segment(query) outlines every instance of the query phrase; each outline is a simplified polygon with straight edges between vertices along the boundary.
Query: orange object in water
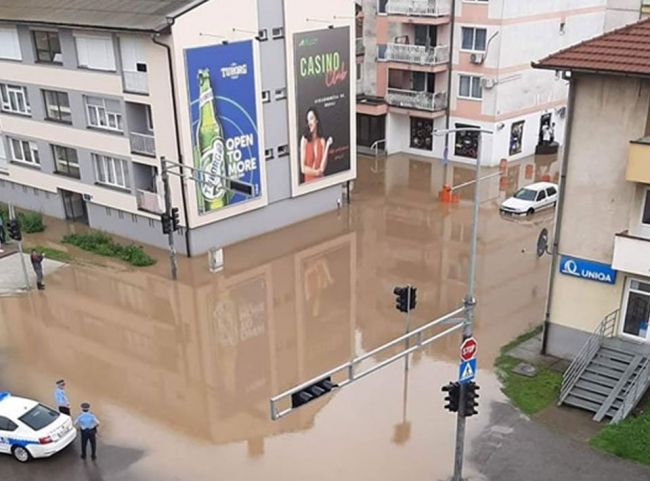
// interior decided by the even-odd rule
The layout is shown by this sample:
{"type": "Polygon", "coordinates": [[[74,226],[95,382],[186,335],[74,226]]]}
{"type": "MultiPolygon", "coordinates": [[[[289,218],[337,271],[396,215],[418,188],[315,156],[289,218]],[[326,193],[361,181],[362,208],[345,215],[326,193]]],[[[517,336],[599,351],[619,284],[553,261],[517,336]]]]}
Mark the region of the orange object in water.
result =
{"type": "Polygon", "coordinates": [[[444,203],[450,203],[452,200],[452,193],[451,188],[449,185],[445,184],[442,189],[439,193],[439,200],[444,203]]]}

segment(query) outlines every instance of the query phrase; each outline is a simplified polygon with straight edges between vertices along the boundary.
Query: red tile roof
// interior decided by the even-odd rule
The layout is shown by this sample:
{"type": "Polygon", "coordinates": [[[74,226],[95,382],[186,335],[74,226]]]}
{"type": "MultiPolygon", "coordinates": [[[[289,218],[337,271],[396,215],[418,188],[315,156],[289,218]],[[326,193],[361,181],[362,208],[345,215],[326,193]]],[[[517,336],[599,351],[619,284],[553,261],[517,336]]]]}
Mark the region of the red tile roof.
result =
{"type": "Polygon", "coordinates": [[[562,70],[613,73],[633,75],[650,76],[650,17],[636,23],[583,42],[553,54],[533,64],[534,68],[562,70]]]}

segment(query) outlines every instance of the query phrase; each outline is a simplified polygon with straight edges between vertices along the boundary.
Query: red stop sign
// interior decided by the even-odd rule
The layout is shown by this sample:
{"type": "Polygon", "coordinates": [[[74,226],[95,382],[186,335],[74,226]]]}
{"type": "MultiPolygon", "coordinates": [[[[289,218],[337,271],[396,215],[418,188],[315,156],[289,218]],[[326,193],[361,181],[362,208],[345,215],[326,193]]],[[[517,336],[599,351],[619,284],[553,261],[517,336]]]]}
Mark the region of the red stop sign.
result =
{"type": "Polygon", "coordinates": [[[472,359],[476,356],[477,348],[477,344],[476,340],[472,337],[467,339],[461,344],[460,351],[460,357],[462,361],[468,361],[472,359]]]}

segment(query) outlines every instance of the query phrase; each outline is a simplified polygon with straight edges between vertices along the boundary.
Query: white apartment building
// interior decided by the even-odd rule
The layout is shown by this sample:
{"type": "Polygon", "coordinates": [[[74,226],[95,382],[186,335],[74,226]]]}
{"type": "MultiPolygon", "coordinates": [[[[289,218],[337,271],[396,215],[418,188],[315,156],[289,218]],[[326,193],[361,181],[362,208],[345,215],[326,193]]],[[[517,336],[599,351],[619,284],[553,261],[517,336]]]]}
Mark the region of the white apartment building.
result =
{"type": "Polygon", "coordinates": [[[638,19],[640,14],[640,0],[569,0],[546,2],[534,0],[364,0],[364,44],[363,71],[358,82],[358,141],[361,148],[384,147],[387,153],[403,152],[462,162],[474,162],[477,154],[478,134],[456,134],[447,139],[431,135],[434,130],[448,128],[479,127],[491,130],[494,134],[485,138],[481,148],[482,164],[494,166],[502,160],[513,161],[538,153],[554,153],[562,143],[566,113],[567,83],[553,72],[533,70],[530,64],[533,60],[638,19]]]}
{"type": "Polygon", "coordinates": [[[195,255],[335,209],[356,172],[354,113],[354,43],[354,5],[346,0],[333,0],[318,6],[320,16],[332,22],[327,25],[306,20],[316,2],[295,0],[240,0],[235,9],[221,0],[135,0],[110,4],[111,14],[106,14],[106,2],[95,0],[60,2],[47,6],[36,0],[17,0],[0,3],[0,202],[79,222],[150,245],[167,246],[159,221],[162,210],[161,157],[198,170],[171,177],[172,205],[180,209],[181,229],[175,234],[178,251],[195,255]],[[325,135],[334,139],[326,152],[304,160],[300,149],[309,105],[317,105],[325,135]],[[301,70],[303,63],[320,56],[329,58],[324,69],[301,70]],[[228,188],[230,179],[250,185],[251,192],[245,195],[228,188]],[[334,89],[341,102],[322,102],[334,89]],[[305,162],[311,163],[311,174],[305,174],[305,162]],[[326,81],[334,75],[338,77],[332,86],[326,81]],[[338,120],[335,126],[327,120],[334,115],[338,120]]]}

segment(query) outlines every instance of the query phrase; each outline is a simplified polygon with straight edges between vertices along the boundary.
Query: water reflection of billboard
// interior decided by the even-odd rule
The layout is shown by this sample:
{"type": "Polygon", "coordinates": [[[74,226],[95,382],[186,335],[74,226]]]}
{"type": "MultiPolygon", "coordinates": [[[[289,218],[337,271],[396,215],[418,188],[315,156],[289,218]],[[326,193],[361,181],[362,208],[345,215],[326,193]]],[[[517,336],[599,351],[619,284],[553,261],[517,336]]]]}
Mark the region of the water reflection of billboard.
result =
{"type": "Polygon", "coordinates": [[[351,169],[350,120],[350,31],[349,27],[294,33],[294,66],[296,89],[296,114],[299,154],[297,159],[298,165],[298,183],[302,185],[307,183],[316,182],[325,178],[351,169]]]}

